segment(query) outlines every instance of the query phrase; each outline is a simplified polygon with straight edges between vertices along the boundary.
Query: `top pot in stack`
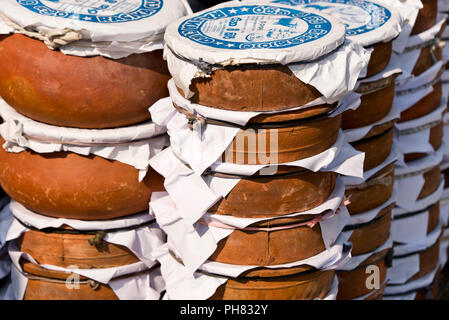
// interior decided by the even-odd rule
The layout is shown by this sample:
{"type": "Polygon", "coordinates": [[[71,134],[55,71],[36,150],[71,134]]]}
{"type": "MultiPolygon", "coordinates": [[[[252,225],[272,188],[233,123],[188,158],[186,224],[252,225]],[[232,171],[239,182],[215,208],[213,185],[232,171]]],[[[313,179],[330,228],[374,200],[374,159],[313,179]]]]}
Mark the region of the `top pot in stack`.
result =
{"type": "MultiPolygon", "coordinates": [[[[231,1],[179,20],[168,27],[165,36],[166,45],[164,54],[174,81],[174,90],[169,90],[177,110],[191,118],[185,111],[194,108],[193,115],[201,115],[203,123],[227,127],[241,128],[237,136],[248,135],[247,129],[278,129],[279,155],[279,164],[310,157],[326,150],[337,141],[342,112],[336,112],[342,100],[354,87],[359,74],[370,56],[361,46],[345,40],[345,28],[341,23],[331,17],[288,6],[256,1],[241,2],[231,1]],[[300,135],[298,142],[307,140],[308,146],[291,145],[291,139],[300,135]],[[301,148],[307,148],[307,152],[296,152],[301,148]],[[319,140],[320,144],[313,146],[319,140]]],[[[223,161],[250,165],[248,161],[239,162],[230,156],[223,161]]],[[[168,125],[169,134],[173,137],[177,132],[168,125]]]]}
{"type": "Polygon", "coordinates": [[[4,0],[0,9],[0,94],[6,102],[27,117],[45,123],[58,126],[82,128],[109,128],[133,125],[151,119],[147,108],[168,94],[166,87],[169,76],[166,65],[162,58],[163,34],[167,24],[187,13],[182,1],[174,0],[110,1],[80,2],[72,0],[58,1],[26,1],[4,0]]]}

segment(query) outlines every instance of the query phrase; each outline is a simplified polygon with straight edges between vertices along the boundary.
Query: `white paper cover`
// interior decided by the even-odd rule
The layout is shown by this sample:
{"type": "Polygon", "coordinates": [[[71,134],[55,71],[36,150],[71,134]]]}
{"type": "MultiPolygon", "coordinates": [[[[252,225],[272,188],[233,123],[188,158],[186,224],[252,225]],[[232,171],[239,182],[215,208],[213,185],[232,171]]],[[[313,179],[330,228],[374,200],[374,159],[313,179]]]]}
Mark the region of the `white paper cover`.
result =
{"type": "MultiPolygon", "coordinates": [[[[57,30],[69,29],[80,35],[83,41],[75,42],[61,48],[64,53],[81,56],[102,55],[116,59],[124,57],[134,53],[139,53],[162,49],[163,45],[162,39],[165,28],[171,22],[187,14],[188,8],[185,1],[173,0],[145,0],[141,1],[135,0],[102,1],[90,0],[81,2],[76,0],[54,1],[42,0],[38,1],[12,0],[4,0],[0,9],[1,13],[20,27],[38,32],[44,36],[50,37],[57,30]]],[[[0,33],[9,33],[14,31],[4,21],[0,21],[0,33]]]]}
{"type": "Polygon", "coordinates": [[[321,13],[327,14],[338,19],[345,24],[347,37],[363,46],[369,46],[381,42],[388,42],[398,36],[401,30],[401,18],[398,11],[389,4],[378,1],[369,1],[333,0],[273,0],[272,3],[291,5],[320,14],[321,13]]]}
{"type": "Polygon", "coordinates": [[[148,122],[133,126],[110,129],[84,129],[61,127],[46,124],[32,120],[18,113],[4,101],[0,98],[0,115],[4,121],[0,126],[0,133],[5,141],[4,148],[9,152],[19,153],[27,149],[40,153],[49,153],[63,151],[69,151],[85,156],[92,154],[111,160],[116,160],[134,167],[139,171],[139,181],[143,181],[148,169],[149,159],[169,144],[168,137],[164,134],[167,129],[152,122],[148,122]]]}

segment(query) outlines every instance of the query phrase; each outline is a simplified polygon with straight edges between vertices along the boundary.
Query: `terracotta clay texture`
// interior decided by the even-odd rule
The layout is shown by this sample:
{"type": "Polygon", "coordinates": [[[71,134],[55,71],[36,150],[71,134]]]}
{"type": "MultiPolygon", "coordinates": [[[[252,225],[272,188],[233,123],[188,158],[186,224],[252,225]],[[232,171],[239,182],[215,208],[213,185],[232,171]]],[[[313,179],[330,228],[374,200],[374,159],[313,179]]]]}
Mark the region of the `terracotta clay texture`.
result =
{"type": "Polygon", "coordinates": [[[436,280],[435,282],[430,288],[426,289],[422,289],[417,291],[415,298],[415,300],[435,300],[438,298],[439,294],[439,284],[436,280]]]}
{"type": "Polygon", "coordinates": [[[363,127],[380,121],[388,115],[392,107],[395,91],[395,81],[394,83],[395,76],[389,78],[380,80],[373,82],[360,85],[356,92],[362,94],[360,106],[355,110],[348,110],[343,113],[342,126],[343,130],[363,127]]]}
{"type": "Polygon", "coordinates": [[[383,133],[379,135],[353,142],[351,144],[355,149],[361,152],[365,153],[364,167],[364,171],[367,171],[380,165],[387,159],[391,152],[393,141],[394,132],[393,128],[391,128],[383,133]]]}
{"type": "Polygon", "coordinates": [[[318,298],[324,298],[330,291],[335,275],[335,271],[311,271],[313,272],[302,273],[294,275],[280,277],[264,278],[237,278],[229,279],[226,283],[219,287],[215,293],[210,299],[213,300],[312,300],[318,298]]]}
{"type": "MultiPolygon", "coordinates": [[[[315,227],[301,226],[281,230],[271,231],[236,230],[228,237],[220,241],[216,251],[209,259],[210,260],[228,264],[239,265],[255,265],[260,266],[277,265],[294,262],[309,258],[316,255],[325,250],[325,246],[322,237],[320,225],[316,223],[315,227]]],[[[274,220],[252,225],[250,227],[288,227],[289,225],[277,220],[274,220]]],[[[290,225],[303,222],[309,221],[315,217],[308,215],[303,217],[294,219],[290,218],[290,225]]]]}
{"type": "Polygon", "coordinates": [[[424,186],[423,186],[421,191],[418,197],[418,200],[423,199],[429,196],[434,193],[437,189],[441,181],[441,176],[440,171],[438,166],[435,166],[434,168],[428,171],[423,175],[425,180],[424,186]]]}
{"type": "Polygon", "coordinates": [[[168,95],[167,83],[170,77],[166,64],[163,60],[161,50],[142,54],[135,54],[119,60],[113,60],[99,56],[91,57],[79,57],[66,55],[61,52],[51,50],[42,42],[20,34],[0,37],[0,94],[4,100],[19,112],[32,119],[53,125],[82,128],[109,128],[133,125],[150,119],[149,106],[168,95]]]}
{"type": "Polygon", "coordinates": [[[370,222],[357,225],[353,230],[353,232],[349,240],[353,244],[352,255],[354,256],[366,254],[372,252],[384,244],[388,239],[390,234],[391,218],[391,211],[394,205],[391,205],[380,211],[378,215],[370,222]]]}
{"type": "Polygon", "coordinates": [[[442,48],[438,47],[433,48],[432,46],[426,46],[421,49],[421,52],[412,72],[413,75],[418,76],[427,70],[436,63],[436,61],[440,61],[442,58],[442,48]],[[436,58],[435,62],[434,58],[436,58]]]}
{"type": "Polygon", "coordinates": [[[285,163],[310,157],[318,154],[328,149],[337,141],[341,124],[341,115],[333,117],[326,117],[322,119],[304,122],[285,127],[281,127],[274,129],[257,129],[249,128],[240,130],[230,145],[225,151],[222,157],[223,162],[228,162],[242,164],[266,164],[285,163]]]}
{"type": "Polygon", "coordinates": [[[54,232],[50,233],[31,230],[21,235],[18,241],[20,251],[30,254],[40,265],[44,264],[53,265],[66,268],[70,266],[75,265],[82,269],[105,268],[116,267],[135,263],[140,260],[126,247],[110,243],[102,240],[98,245],[91,245],[88,240],[95,237],[95,235],[79,234],[66,234],[54,232]]]}
{"type": "MultiPolygon", "coordinates": [[[[430,129],[429,143],[433,146],[434,151],[438,150],[441,146],[443,142],[444,127],[443,122],[440,122],[439,124],[435,126],[430,129]]],[[[420,159],[424,157],[429,154],[423,153],[411,153],[407,154],[404,154],[404,162],[408,162],[420,159]]]]}
{"type": "Polygon", "coordinates": [[[211,107],[228,110],[241,111],[277,111],[284,110],[304,105],[323,95],[319,91],[310,85],[304,83],[297,78],[287,66],[277,65],[241,65],[214,71],[209,78],[197,78],[193,79],[190,89],[194,94],[190,99],[192,102],[211,107]]]}
{"type": "Polygon", "coordinates": [[[347,186],[345,194],[347,199],[351,202],[347,206],[349,213],[353,215],[365,212],[375,208],[386,202],[392,196],[394,184],[394,164],[390,164],[377,173],[371,178],[367,180],[367,183],[359,186],[347,186]]]}
{"type": "MultiPolygon", "coordinates": [[[[28,280],[27,285],[23,299],[26,300],[120,300],[109,286],[91,280],[82,276],[79,276],[79,288],[75,289],[71,289],[67,288],[66,281],[71,275],[65,272],[48,270],[29,262],[22,262],[22,268],[28,275],[28,280]]],[[[122,278],[130,278],[135,275],[128,275],[122,278]]]]}
{"type": "Polygon", "coordinates": [[[363,262],[355,270],[349,271],[337,271],[337,274],[339,282],[339,289],[338,291],[337,300],[349,300],[364,296],[372,292],[375,296],[369,298],[376,299],[379,294],[376,289],[371,289],[367,287],[366,283],[372,283],[369,278],[372,277],[372,273],[366,271],[369,266],[377,266],[379,269],[379,284],[381,285],[386,281],[387,267],[385,260],[386,255],[388,252],[388,248],[378,253],[373,254],[363,262]]]}
{"type": "Polygon", "coordinates": [[[278,174],[286,173],[290,172],[293,175],[279,176],[268,176],[261,178],[244,178],[230,191],[226,197],[221,200],[209,210],[209,212],[224,215],[230,215],[238,217],[248,218],[275,217],[297,212],[305,211],[316,207],[328,199],[334,189],[337,176],[337,174],[332,172],[315,172],[300,170],[294,167],[279,167],[278,174]]]}
{"type": "Polygon", "coordinates": [[[418,34],[432,27],[435,23],[437,18],[438,10],[438,0],[422,0],[423,8],[420,9],[413,28],[411,34],[418,34]]]}
{"type": "Polygon", "coordinates": [[[419,118],[430,113],[436,109],[440,106],[441,102],[442,89],[441,82],[437,82],[433,87],[435,89],[412,106],[401,113],[401,117],[399,121],[400,123],[419,118]]]}
{"type": "Polygon", "coordinates": [[[385,69],[389,62],[391,57],[392,51],[392,41],[387,42],[380,42],[369,47],[373,49],[368,66],[366,76],[367,78],[379,73],[380,72],[385,69]]]}
{"type": "MultiPolygon", "coordinates": [[[[126,164],[116,161],[107,160],[97,156],[83,156],[68,152],[61,152],[45,154],[39,154],[28,150],[18,153],[9,153],[0,147],[0,182],[2,187],[8,195],[32,211],[48,216],[84,220],[107,220],[134,214],[148,210],[150,197],[153,191],[163,191],[163,177],[150,168],[146,176],[142,182],[138,183],[138,170],[126,164]]],[[[3,139],[0,143],[4,143],[3,139]]]]}

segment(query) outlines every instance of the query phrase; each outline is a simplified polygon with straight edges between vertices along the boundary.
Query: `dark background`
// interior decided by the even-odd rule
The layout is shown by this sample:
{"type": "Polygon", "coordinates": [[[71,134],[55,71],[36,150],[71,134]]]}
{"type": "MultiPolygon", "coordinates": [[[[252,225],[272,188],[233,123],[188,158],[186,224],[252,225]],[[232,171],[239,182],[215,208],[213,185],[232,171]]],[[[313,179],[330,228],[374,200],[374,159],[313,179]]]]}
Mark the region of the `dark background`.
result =
{"type": "Polygon", "coordinates": [[[226,2],[223,0],[188,0],[188,1],[191,6],[193,11],[195,12],[200,11],[213,6],[222,2],[226,2]]]}

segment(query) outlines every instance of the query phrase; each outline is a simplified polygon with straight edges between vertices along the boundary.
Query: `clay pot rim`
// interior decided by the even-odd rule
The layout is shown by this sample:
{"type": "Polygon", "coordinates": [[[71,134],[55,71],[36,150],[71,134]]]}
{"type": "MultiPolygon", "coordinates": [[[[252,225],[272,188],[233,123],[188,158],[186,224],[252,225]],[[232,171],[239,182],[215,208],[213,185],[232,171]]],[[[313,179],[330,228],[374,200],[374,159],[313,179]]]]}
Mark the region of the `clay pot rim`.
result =
{"type": "Polygon", "coordinates": [[[397,216],[392,217],[392,221],[397,220],[404,219],[421,214],[427,211],[429,211],[434,207],[441,204],[439,200],[438,202],[431,204],[425,208],[417,211],[402,213],[404,214],[395,215],[397,216]]]}
{"type": "Polygon", "coordinates": [[[372,81],[365,81],[369,79],[361,79],[365,82],[361,82],[359,86],[354,92],[355,92],[362,95],[367,95],[371,93],[377,92],[388,88],[395,87],[395,79],[402,73],[396,73],[387,77],[372,81]],[[365,87],[372,87],[374,88],[367,89],[363,89],[365,87]],[[359,88],[363,88],[361,92],[359,88]]]}
{"type": "Polygon", "coordinates": [[[367,222],[355,224],[353,225],[348,225],[343,228],[343,231],[349,231],[361,229],[368,226],[375,224],[384,219],[388,217],[388,215],[392,215],[391,209],[392,211],[393,207],[394,209],[395,203],[393,203],[379,211],[378,216],[377,216],[373,219],[367,222]],[[379,215],[379,214],[383,212],[385,212],[383,214],[379,215]]]}

